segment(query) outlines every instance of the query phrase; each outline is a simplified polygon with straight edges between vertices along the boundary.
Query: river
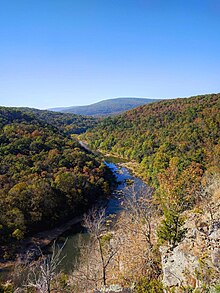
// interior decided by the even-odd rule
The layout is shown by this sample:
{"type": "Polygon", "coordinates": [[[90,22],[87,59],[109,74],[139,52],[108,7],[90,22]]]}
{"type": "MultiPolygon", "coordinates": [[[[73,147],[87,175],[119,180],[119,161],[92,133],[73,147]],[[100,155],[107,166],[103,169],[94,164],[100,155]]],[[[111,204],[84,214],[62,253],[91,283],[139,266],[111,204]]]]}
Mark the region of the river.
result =
{"type": "MultiPolygon", "coordinates": [[[[121,159],[113,157],[105,157],[104,160],[105,164],[115,175],[118,184],[112,192],[109,198],[105,204],[106,216],[113,215],[118,215],[123,209],[123,204],[125,197],[129,197],[129,189],[132,188],[139,195],[144,189],[148,188],[146,184],[139,178],[134,176],[129,169],[123,166],[124,161],[121,159]]],[[[80,246],[88,240],[88,235],[79,222],[78,223],[64,233],[57,239],[56,243],[60,248],[66,240],[65,246],[62,251],[61,257],[65,257],[61,263],[59,268],[66,273],[70,272],[74,269],[74,265],[77,261],[80,251],[80,246]]],[[[7,276],[11,269],[6,267],[6,269],[0,270],[0,277],[4,280],[7,276]]],[[[52,244],[44,248],[43,250],[45,254],[50,254],[52,248],[52,244]]],[[[80,142],[81,145],[89,151],[90,151],[86,145],[80,142]]]]}
{"type": "MultiPolygon", "coordinates": [[[[118,215],[122,211],[123,207],[123,202],[125,197],[129,196],[129,187],[133,189],[139,195],[143,190],[147,188],[146,184],[140,179],[132,175],[130,171],[120,163],[116,163],[114,158],[114,164],[113,162],[113,158],[109,158],[105,158],[105,162],[106,166],[110,168],[115,175],[118,183],[117,187],[113,191],[105,207],[106,209],[106,216],[110,215],[118,215]]],[[[62,245],[66,239],[66,243],[63,249],[61,257],[64,257],[60,267],[66,274],[73,270],[74,265],[77,261],[77,257],[79,256],[80,246],[87,241],[88,235],[79,224],[77,228],[76,225],[73,230],[70,230],[66,232],[58,239],[57,244],[62,245]]]]}

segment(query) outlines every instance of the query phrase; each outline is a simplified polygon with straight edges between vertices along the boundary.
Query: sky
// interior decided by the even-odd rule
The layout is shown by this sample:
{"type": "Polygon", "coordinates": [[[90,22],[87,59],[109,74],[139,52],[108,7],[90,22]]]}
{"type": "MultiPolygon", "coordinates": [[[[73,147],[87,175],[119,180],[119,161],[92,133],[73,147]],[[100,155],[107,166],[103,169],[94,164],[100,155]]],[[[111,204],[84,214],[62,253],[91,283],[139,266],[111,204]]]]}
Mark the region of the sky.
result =
{"type": "Polygon", "coordinates": [[[52,107],[81,105],[90,104],[104,99],[120,97],[137,97],[164,98],[185,97],[199,94],[220,92],[220,0],[81,0],[0,0],[0,106],[25,106],[43,109],[52,107]]]}

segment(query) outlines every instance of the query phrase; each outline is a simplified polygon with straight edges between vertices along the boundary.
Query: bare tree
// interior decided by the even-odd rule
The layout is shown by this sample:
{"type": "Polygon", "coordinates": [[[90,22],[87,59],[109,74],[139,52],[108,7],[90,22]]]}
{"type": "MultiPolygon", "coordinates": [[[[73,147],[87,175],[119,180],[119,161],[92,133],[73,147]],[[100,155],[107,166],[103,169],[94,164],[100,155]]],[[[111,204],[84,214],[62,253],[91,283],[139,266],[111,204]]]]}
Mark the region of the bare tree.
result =
{"type": "Polygon", "coordinates": [[[50,255],[44,256],[40,248],[39,249],[41,256],[39,260],[31,264],[28,271],[27,279],[27,283],[26,287],[33,288],[37,288],[38,292],[45,293],[51,293],[52,291],[51,287],[52,283],[53,280],[57,277],[58,273],[57,271],[60,264],[65,257],[65,256],[61,257],[61,254],[65,245],[67,240],[66,240],[63,245],[59,249],[56,245],[56,242],[53,243],[52,250],[52,254],[50,255]]]}
{"type": "Polygon", "coordinates": [[[145,186],[137,190],[131,185],[126,192],[126,197],[123,203],[124,210],[121,214],[118,220],[118,229],[117,233],[120,233],[121,237],[121,247],[118,273],[125,281],[128,284],[141,276],[156,278],[160,274],[159,263],[159,253],[155,246],[155,233],[154,235],[157,215],[157,209],[152,197],[153,190],[145,186]]]}
{"type": "Polygon", "coordinates": [[[106,224],[105,209],[99,209],[101,210],[93,209],[89,214],[84,217],[84,227],[87,228],[87,229],[94,244],[96,243],[100,260],[102,271],[102,281],[104,286],[108,285],[107,284],[107,270],[110,263],[119,250],[119,239],[114,239],[114,234],[113,232],[109,232],[107,228],[106,229],[106,224]]]}
{"type": "Polygon", "coordinates": [[[89,239],[81,249],[81,256],[79,260],[79,264],[77,268],[74,272],[72,279],[77,281],[83,292],[88,292],[92,289],[96,289],[107,285],[108,279],[108,274],[109,268],[119,250],[120,243],[119,238],[116,238],[114,232],[109,230],[106,223],[105,209],[100,209],[93,209],[86,215],[84,217],[83,225],[87,230],[89,234],[89,239]]]}
{"type": "Polygon", "coordinates": [[[137,191],[133,186],[127,188],[126,194],[127,195],[123,204],[126,212],[126,218],[129,223],[126,224],[126,229],[133,229],[133,232],[139,233],[143,235],[147,243],[150,247],[150,250],[153,246],[152,241],[152,218],[156,213],[156,209],[153,203],[152,196],[153,191],[152,188],[143,187],[137,191]]]}

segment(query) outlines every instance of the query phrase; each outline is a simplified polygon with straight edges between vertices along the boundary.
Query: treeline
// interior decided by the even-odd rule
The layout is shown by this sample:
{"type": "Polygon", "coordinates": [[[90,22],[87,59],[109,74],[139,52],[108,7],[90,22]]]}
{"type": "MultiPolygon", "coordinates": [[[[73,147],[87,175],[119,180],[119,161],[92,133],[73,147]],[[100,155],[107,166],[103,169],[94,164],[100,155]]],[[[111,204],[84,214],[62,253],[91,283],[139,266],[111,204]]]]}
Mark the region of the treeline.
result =
{"type": "Polygon", "coordinates": [[[109,152],[124,158],[138,162],[138,172],[150,183],[158,187],[161,176],[160,174],[166,171],[174,162],[177,167],[177,176],[181,177],[181,174],[186,173],[193,172],[201,176],[201,173],[208,169],[218,168],[220,155],[220,94],[212,94],[188,98],[162,101],[142,106],[116,117],[110,117],[100,122],[97,127],[87,132],[84,138],[88,141],[91,147],[95,149],[99,149],[104,152],[109,152]]]}
{"type": "MultiPolygon", "coordinates": [[[[36,116],[41,120],[54,126],[55,126],[67,134],[80,134],[93,127],[96,126],[99,120],[98,118],[82,116],[74,114],[68,113],[63,113],[50,111],[46,110],[42,110],[31,108],[20,108],[21,111],[29,115],[36,116]]],[[[17,109],[15,107],[14,110],[16,110],[17,109]]],[[[18,111],[20,109],[18,108],[17,108],[18,111]]]]}
{"type": "MultiPolygon", "coordinates": [[[[52,227],[59,222],[83,212],[88,205],[95,201],[101,196],[108,194],[109,190],[109,180],[110,176],[109,172],[101,161],[81,148],[79,144],[66,135],[64,135],[60,129],[48,123],[50,119],[45,118],[46,122],[40,117],[29,114],[25,111],[16,109],[2,107],[0,110],[0,241],[1,247],[5,246],[23,238],[28,233],[52,227]]],[[[50,117],[50,113],[45,113],[42,114],[50,117]]],[[[0,251],[2,255],[5,251],[0,251]]]]}

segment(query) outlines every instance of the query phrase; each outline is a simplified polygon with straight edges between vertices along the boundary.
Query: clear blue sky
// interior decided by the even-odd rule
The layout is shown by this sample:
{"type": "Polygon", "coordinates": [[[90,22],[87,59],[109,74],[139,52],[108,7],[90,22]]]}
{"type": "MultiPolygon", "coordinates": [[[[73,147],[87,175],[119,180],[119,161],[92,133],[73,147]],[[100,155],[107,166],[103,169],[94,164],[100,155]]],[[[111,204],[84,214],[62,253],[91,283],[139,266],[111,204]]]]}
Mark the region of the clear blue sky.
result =
{"type": "Polygon", "coordinates": [[[0,105],[11,106],[25,106],[43,108],[89,104],[103,99],[128,96],[160,98],[181,97],[205,93],[220,92],[220,0],[172,0],[23,0],[0,0],[0,105]]]}

